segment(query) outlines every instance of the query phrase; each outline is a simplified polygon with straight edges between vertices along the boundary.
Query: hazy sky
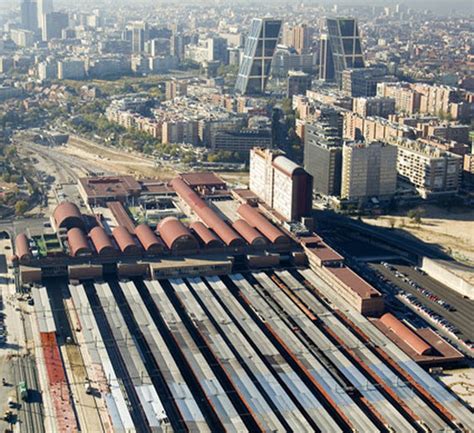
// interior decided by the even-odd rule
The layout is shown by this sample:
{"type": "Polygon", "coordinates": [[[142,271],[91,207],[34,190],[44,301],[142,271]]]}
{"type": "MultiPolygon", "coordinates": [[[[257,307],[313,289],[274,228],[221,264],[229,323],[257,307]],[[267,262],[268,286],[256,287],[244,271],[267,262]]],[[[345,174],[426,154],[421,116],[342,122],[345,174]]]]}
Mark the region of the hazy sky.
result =
{"type": "MultiPolygon", "coordinates": [[[[322,0],[305,0],[309,3],[329,4],[350,5],[359,5],[363,4],[384,5],[402,3],[410,7],[423,8],[439,11],[448,12],[454,10],[458,12],[462,11],[466,16],[474,14],[474,0],[411,0],[407,1],[395,0],[372,0],[368,2],[363,0],[342,0],[338,1],[322,0]]],[[[14,4],[19,4],[21,0],[0,0],[0,6],[2,9],[9,8],[14,4]]],[[[78,0],[53,0],[56,5],[65,5],[69,4],[77,6],[78,0]]],[[[206,4],[215,4],[214,0],[184,0],[183,2],[206,4]]],[[[263,0],[236,0],[232,3],[259,3],[263,0]]],[[[295,0],[277,0],[278,3],[287,3],[295,0]]],[[[159,4],[161,0],[149,0],[148,3],[152,3],[159,4]]],[[[96,1],[98,5],[104,3],[100,0],[96,1]]],[[[89,5],[94,1],[84,1],[89,5]]],[[[145,3],[147,0],[139,0],[140,3],[145,3]]],[[[120,3],[124,3],[122,0],[120,3]]]]}

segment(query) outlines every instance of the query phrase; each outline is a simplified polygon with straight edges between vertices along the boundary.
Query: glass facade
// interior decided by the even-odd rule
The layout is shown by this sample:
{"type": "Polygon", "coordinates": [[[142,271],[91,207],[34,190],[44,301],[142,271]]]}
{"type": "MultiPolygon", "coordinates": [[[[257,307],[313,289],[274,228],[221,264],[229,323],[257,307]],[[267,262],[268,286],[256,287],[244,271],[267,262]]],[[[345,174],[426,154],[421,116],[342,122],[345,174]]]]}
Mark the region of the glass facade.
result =
{"type": "Polygon", "coordinates": [[[342,81],[342,73],[345,69],[356,68],[364,68],[365,66],[357,23],[355,19],[351,18],[328,18],[327,23],[330,46],[332,51],[333,62],[336,82],[341,85],[342,81]]]}
{"type": "Polygon", "coordinates": [[[250,32],[247,39],[241,64],[236,82],[235,89],[238,93],[246,95],[259,94],[264,93],[266,84],[270,71],[272,61],[279,38],[281,26],[281,20],[266,19],[253,19],[250,32]]]}

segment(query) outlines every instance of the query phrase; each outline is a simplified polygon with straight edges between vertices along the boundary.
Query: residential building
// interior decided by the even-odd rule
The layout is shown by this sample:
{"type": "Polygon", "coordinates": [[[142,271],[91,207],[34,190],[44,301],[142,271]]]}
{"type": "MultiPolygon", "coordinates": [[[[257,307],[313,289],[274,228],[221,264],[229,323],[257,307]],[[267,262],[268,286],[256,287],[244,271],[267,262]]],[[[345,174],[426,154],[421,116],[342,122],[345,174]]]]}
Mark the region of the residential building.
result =
{"type": "Polygon", "coordinates": [[[78,59],[64,59],[59,61],[58,62],[58,74],[57,78],[61,80],[67,79],[76,80],[85,79],[85,64],[84,60],[78,59]]]}
{"type": "Polygon", "coordinates": [[[398,175],[403,179],[413,185],[417,190],[422,198],[427,198],[440,195],[451,195],[458,192],[461,180],[462,171],[463,157],[449,152],[444,151],[438,148],[419,141],[399,138],[390,142],[398,147],[397,166],[398,175]]]}
{"type": "Polygon", "coordinates": [[[281,26],[281,20],[266,18],[261,19],[255,18],[252,22],[250,32],[247,39],[241,64],[236,82],[235,88],[237,92],[244,95],[251,94],[259,94],[264,93],[271,66],[272,61],[279,38],[281,26]]]}
{"type": "Polygon", "coordinates": [[[253,148],[250,153],[250,190],[254,192],[258,197],[277,212],[285,221],[295,221],[302,217],[307,215],[311,211],[312,197],[312,180],[310,175],[302,168],[286,157],[280,152],[274,152],[267,149],[253,148]]]}
{"type": "Polygon", "coordinates": [[[416,91],[412,89],[408,83],[390,83],[382,82],[377,84],[377,96],[380,97],[393,98],[395,101],[395,107],[398,112],[408,115],[412,115],[419,112],[420,108],[420,94],[416,91]]]}
{"type": "Polygon", "coordinates": [[[175,121],[171,120],[162,123],[162,142],[166,144],[180,144],[184,143],[194,145],[199,145],[199,126],[197,121],[193,120],[177,120],[175,121]]]}
{"type": "Polygon", "coordinates": [[[212,145],[214,150],[222,150],[240,152],[247,152],[256,146],[269,149],[273,147],[272,133],[270,128],[244,128],[237,130],[220,130],[215,133],[214,139],[212,145]]]}
{"type": "Polygon", "coordinates": [[[379,117],[388,118],[388,116],[395,113],[395,98],[379,97],[358,97],[353,99],[353,107],[352,111],[358,115],[362,117],[376,116],[379,117]]]}
{"type": "Polygon", "coordinates": [[[409,138],[413,139],[417,137],[417,132],[415,128],[390,121],[384,118],[375,116],[367,117],[363,117],[353,112],[343,112],[344,119],[343,138],[347,140],[354,141],[362,140],[367,142],[376,141],[386,141],[389,139],[397,137],[409,138]]]}
{"type": "Polygon", "coordinates": [[[370,68],[347,69],[342,72],[342,84],[341,86],[342,90],[346,95],[354,97],[369,97],[377,95],[377,84],[382,81],[386,80],[386,69],[382,67],[372,67],[370,68]]]}
{"type": "Polygon", "coordinates": [[[317,110],[311,121],[307,121],[305,125],[304,146],[304,168],[313,178],[313,188],[315,193],[330,196],[340,196],[342,160],[342,139],[343,117],[337,110],[332,107],[324,106],[317,110]]]}
{"type": "Polygon", "coordinates": [[[341,197],[350,201],[359,200],[365,200],[374,197],[381,199],[386,199],[391,197],[396,193],[397,177],[397,147],[381,142],[362,143],[358,142],[350,142],[343,145],[341,197]]]}
{"type": "Polygon", "coordinates": [[[11,39],[13,40],[18,47],[32,47],[35,41],[35,34],[33,31],[22,29],[12,29],[10,32],[11,39]]]}
{"type": "Polygon", "coordinates": [[[187,94],[187,82],[182,80],[179,80],[173,79],[171,80],[166,82],[166,86],[165,95],[167,100],[171,100],[176,98],[177,97],[186,96],[187,94]]]}
{"type": "Polygon", "coordinates": [[[56,61],[46,61],[38,64],[37,67],[38,78],[42,81],[56,79],[58,76],[58,62],[56,61]]]}

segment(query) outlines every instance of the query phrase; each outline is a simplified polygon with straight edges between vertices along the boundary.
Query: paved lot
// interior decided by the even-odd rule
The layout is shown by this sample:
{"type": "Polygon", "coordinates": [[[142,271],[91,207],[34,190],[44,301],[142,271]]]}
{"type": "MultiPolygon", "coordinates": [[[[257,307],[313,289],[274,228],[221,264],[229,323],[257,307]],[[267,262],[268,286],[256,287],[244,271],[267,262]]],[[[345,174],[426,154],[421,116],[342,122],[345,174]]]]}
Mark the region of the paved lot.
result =
{"type": "Polygon", "coordinates": [[[415,270],[412,266],[397,264],[393,264],[394,267],[414,281],[420,286],[431,291],[431,292],[455,307],[456,311],[449,311],[422,294],[417,290],[399,278],[392,272],[388,270],[378,263],[371,265],[380,272],[387,278],[401,288],[417,297],[420,302],[445,318],[454,325],[459,328],[461,332],[460,336],[474,341],[474,328],[473,324],[474,316],[474,301],[465,298],[461,295],[428,276],[423,275],[415,270]]]}

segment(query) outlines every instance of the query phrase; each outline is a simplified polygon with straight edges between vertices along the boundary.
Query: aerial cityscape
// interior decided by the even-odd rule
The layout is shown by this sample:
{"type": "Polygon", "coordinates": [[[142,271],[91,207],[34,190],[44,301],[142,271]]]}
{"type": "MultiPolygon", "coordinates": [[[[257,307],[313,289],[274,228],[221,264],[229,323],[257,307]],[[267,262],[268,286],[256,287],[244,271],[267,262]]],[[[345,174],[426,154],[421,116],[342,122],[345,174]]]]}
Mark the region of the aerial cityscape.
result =
{"type": "Polygon", "coordinates": [[[1,433],[241,433],[248,432],[395,433],[474,433],[474,3],[470,1],[373,1],[143,0],[0,0],[0,405],[1,433]]]}

